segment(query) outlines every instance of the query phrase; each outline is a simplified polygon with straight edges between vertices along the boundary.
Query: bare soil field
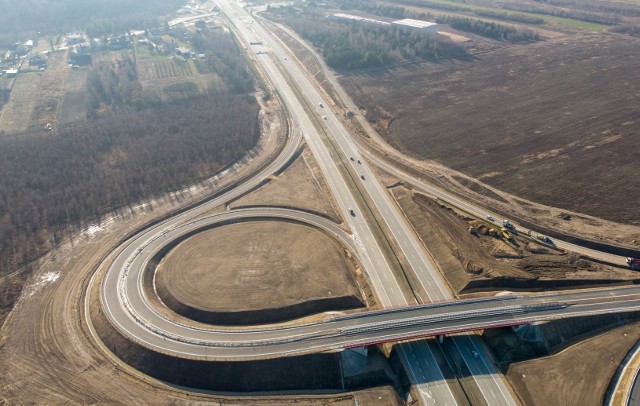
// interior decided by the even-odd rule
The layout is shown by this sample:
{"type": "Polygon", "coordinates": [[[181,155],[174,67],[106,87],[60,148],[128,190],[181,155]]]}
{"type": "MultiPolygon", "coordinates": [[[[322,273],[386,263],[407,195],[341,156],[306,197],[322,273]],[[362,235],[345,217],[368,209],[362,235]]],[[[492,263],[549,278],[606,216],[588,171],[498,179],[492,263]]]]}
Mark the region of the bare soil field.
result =
{"type": "Polygon", "coordinates": [[[636,322],[600,334],[571,346],[551,356],[511,364],[506,376],[522,402],[527,405],[602,405],[607,388],[618,366],[628,352],[640,338],[640,323],[636,322]]]}
{"type": "Polygon", "coordinates": [[[340,78],[342,84],[361,107],[378,132],[395,147],[414,158],[434,160],[482,180],[492,186],[537,202],[615,221],[640,224],[640,201],[636,174],[640,172],[640,165],[630,151],[637,149],[638,138],[634,136],[640,115],[635,107],[640,88],[634,74],[640,66],[640,39],[609,33],[592,33],[558,38],[530,45],[505,47],[479,55],[471,62],[408,65],[386,70],[351,73],[340,78]]]}
{"type": "Polygon", "coordinates": [[[342,220],[335,209],[335,203],[328,186],[321,171],[309,150],[305,147],[302,153],[280,174],[271,178],[269,182],[253,192],[231,203],[230,207],[235,208],[259,205],[265,205],[296,208],[312,212],[331,219],[339,224],[342,220]]]}
{"type": "Polygon", "coordinates": [[[198,234],[187,239],[171,250],[161,262],[156,271],[156,286],[161,298],[173,309],[176,303],[187,309],[175,309],[179,313],[195,320],[223,324],[246,324],[282,321],[312,313],[364,306],[359,287],[355,278],[356,265],[339,243],[320,230],[300,224],[278,221],[250,221],[218,227],[198,234]]]}
{"type": "Polygon", "coordinates": [[[59,114],[62,104],[62,100],[65,93],[67,76],[69,70],[66,52],[57,52],[50,55],[48,59],[48,68],[40,74],[42,75],[38,88],[38,92],[31,117],[29,121],[29,131],[40,130],[48,123],[56,124],[58,120],[59,114]]]}
{"type": "Polygon", "coordinates": [[[575,254],[562,252],[525,235],[516,235],[510,240],[488,235],[490,227],[488,223],[468,217],[426,196],[399,186],[392,189],[393,195],[438,265],[454,292],[462,294],[480,290],[503,289],[524,290],[602,285],[612,283],[630,283],[640,281],[640,276],[636,271],[595,262],[575,254]],[[473,227],[472,234],[469,227],[473,227]]]}
{"type": "MultiPolygon", "coordinates": [[[[366,119],[371,110],[362,110],[357,106],[364,107],[361,100],[354,100],[338,82],[343,77],[341,73],[333,72],[323,63],[318,51],[303,41],[288,28],[279,25],[274,30],[280,38],[296,55],[309,72],[314,75],[320,88],[332,97],[339,93],[339,98],[333,100],[337,109],[345,109],[362,113],[349,118],[343,118],[343,123],[376,153],[379,157],[390,161],[421,181],[446,189],[451,193],[473,201],[480,205],[491,209],[508,217],[535,224],[536,229],[547,230],[567,238],[574,236],[598,242],[636,249],[640,248],[640,227],[629,224],[622,224],[552,206],[545,205],[513,195],[435,161],[416,158],[401,153],[386,142],[366,119]],[[325,75],[322,66],[330,73],[325,75]]],[[[389,122],[390,114],[377,106],[373,113],[378,115],[378,121],[373,123],[378,127],[387,128],[384,122],[389,122]]],[[[482,54],[479,49],[494,49],[495,45],[488,46],[485,41],[474,39],[469,52],[482,54]]],[[[412,65],[403,65],[391,69],[397,71],[412,69],[412,65]]],[[[385,176],[379,171],[378,176],[385,176]]],[[[399,180],[395,179],[390,184],[399,180]]]]}

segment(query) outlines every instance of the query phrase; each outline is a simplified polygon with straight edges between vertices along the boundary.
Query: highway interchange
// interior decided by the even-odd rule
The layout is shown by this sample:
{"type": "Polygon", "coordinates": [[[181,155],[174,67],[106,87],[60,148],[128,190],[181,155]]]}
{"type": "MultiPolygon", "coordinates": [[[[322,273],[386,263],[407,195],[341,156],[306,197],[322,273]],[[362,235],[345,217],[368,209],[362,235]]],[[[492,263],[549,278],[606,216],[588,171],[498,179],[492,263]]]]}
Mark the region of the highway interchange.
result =
{"type": "MultiPolygon", "coordinates": [[[[430,307],[405,307],[415,303],[415,298],[405,296],[365,217],[360,214],[363,209],[340,169],[340,165],[351,165],[349,172],[359,175],[349,179],[366,192],[390,230],[394,239],[428,297],[418,298],[424,303],[451,300],[452,296],[401,213],[382,186],[377,182],[364,157],[394,174],[397,170],[360,148],[337,118],[326,109],[328,105],[303,71],[272,35],[237,3],[226,1],[218,3],[245,44],[261,42],[254,50],[256,58],[285,103],[294,125],[290,140],[284,150],[270,165],[237,187],[203,204],[144,230],[125,244],[103,278],[100,300],[111,323],[130,339],[156,351],[191,358],[214,359],[251,359],[332,350],[374,343],[429,336],[445,332],[468,331],[487,326],[522,324],[536,320],[608,312],[638,310],[640,292],[637,288],[615,289],[601,293],[584,292],[575,295],[545,295],[538,298],[524,297],[441,305],[430,307]],[[286,329],[262,329],[235,331],[196,328],[167,319],[150,305],[143,287],[143,275],[151,258],[173,239],[230,221],[246,221],[261,218],[274,218],[305,223],[321,229],[338,239],[359,259],[383,308],[399,308],[392,312],[358,313],[348,317],[286,329]],[[213,216],[202,217],[207,211],[226,203],[260,185],[263,180],[285,166],[297,151],[302,137],[315,156],[351,233],[345,231],[326,219],[299,211],[269,208],[233,211],[213,216]],[[321,132],[337,147],[332,151],[324,141],[321,132]],[[545,303],[545,308],[526,307],[545,303]],[[608,300],[619,295],[623,300],[608,300]],[[348,213],[353,207],[355,215],[348,213]]],[[[458,400],[449,388],[427,340],[417,340],[397,347],[412,382],[415,386],[423,404],[457,404],[458,400]]],[[[480,340],[473,335],[459,335],[454,338],[455,345],[488,405],[517,404],[480,340]]],[[[455,202],[466,209],[465,202],[455,202]]]]}
{"type": "MultiPolygon", "coordinates": [[[[260,359],[342,349],[462,331],[477,330],[493,326],[517,325],[558,318],[640,310],[640,287],[614,288],[571,293],[558,293],[528,296],[507,295],[490,298],[463,300],[329,316],[320,322],[282,327],[232,329],[206,328],[169,319],[155,308],[146,295],[144,286],[145,272],[154,272],[146,266],[167,246],[204,230],[241,221],[277,220],[292,221],[316,227],[335,237],[355,253],[358,247],[348,233],[329,220],[312,214],[288,209],[266,208],[253,208],[233,211],[199,218],[157,235],[142,246],[130,245],[116,259],[104,279],[102,293],[103,308],[114,325],[126,337],[146,347],[165,354],[193,359],[228,361],[235,360],[260,359]]],[[[471,352],[472,357],[480,356],[471,352]]]]}

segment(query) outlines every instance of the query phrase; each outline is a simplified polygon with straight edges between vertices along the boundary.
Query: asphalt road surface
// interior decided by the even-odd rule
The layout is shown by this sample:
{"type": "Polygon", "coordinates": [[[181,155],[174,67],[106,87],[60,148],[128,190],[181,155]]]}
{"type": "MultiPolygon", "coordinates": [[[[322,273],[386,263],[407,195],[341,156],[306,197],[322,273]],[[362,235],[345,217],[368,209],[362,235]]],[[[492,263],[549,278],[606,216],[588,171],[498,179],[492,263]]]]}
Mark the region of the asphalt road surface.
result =
{"type": "MultiPolygon", "coordinates": [[[[146,266],[156,254],[173,242],[210,228],[234,222],[268,218],[301,222],[321,229],[338,239],[357,255],[362,253],[350,235],[330,220],[301,211],[272,208],[255,208],[228,212],[200,218],[181,225],[155,236],[142,246],[130,245],[114,261],[104,278],[101,298],[105,313],[117,329],[131,340],[156,351],[180,357],[209,360],[236,360],[257,359],[357,347],[378,343],[498,326],[521,324],[542,320],[635,310],[640,310],[640,287],[603,289],[571,293],[561,293],[520,296],[508,295],[491,298],[453,301],[383,310],[359,312],[340,316],[331,316],[320,322],[295,326],[243,329],[205,328],[182,324],[159,313],[147,299],[143,288],[144,274],[146,266]]],[[[479,354],[470,351],[470,356],[479,360],[479,354]]]]}
{"type": "MultiPolygon", "coordinates": [[[[292,328],[235,332],[197,329],[164,318],[149,305],[142,288],[143,272],[150,255],[181,233],[211,226],[208,222],[239,220],[243,216],[276,217],[313,224],[340,239],[360,260],[382,305],[388,307],[407,305],[407,301],[358,206],[358,201],[336,165],[347,163],[358,176],[354,179],[365,190],[387,224],[399,246],[428,295],[424,302],[450,299],[451,295],[435,270],[403,217],[363,159],[356,144],[337,118],[318,103],[328,106],[310,81],[269,33],[235,2],[225,1],[218,4],[232,22],[240,38],[256,53],[256,57],[286,105],[294,124],[291,139],[285,149],[271,164],[245,182],[205,203],[146,229],[125,243],[103,280],[100,301],[113,325],[133,340],[158,351],[178,356],[212,359],[250,359],[331,350],[377,342],[476,328],[480,326],[511,324],[549,318],[627,310],[637,305],[637,298],[595,302],[591,299],[568,304],[569,299],[540,298],[547,306],[532,308],[532,298],[516,298],[414,308],[328,320],[322,323],[292,328]],[[209,210],[249,191],[286,164],[294,155],[303,136],[326,178],[340,210],[353,233],[349,235],[327,220],[301,212],[259,208],[255,212],[233,211],[216,218],[201,216],[209,210]],[[318,121],[339,148],[338,152],[328,149],[318,132],[318,121]]],[[[401,358],[423,404],[451,405],[458,403],[444,378],[428,342],[420,340],[398,346],[401,358]]],[[[516,404],[480,341],[474,335],[455,337],[454,342],[488,405],[516,404]]],[[[612,291],[608,295],[620,295],[624,293],[612,291]]]]}
{"type": "MultiPolygon", "coordinates": [[[[452,299],[451,294],[423,250],[421,244],[397,208],[360,155],[348,132],[334,114],[326,109],[328,105],[303,71],[292,61],[292,57],[269,32],[237,3],[230,1],[220,1],[219,6],[235,26],[236,31],[246,44],[256,43],[253,50],[261,53],[256,57],[282,97],[292,117],[305,134],[305,139],[321,167],[341,210],[347,213],[349,207],[356,208],[356,216],[347,216],[347,220],[357,241],[361,242],[365,252],[364,267],[383,306],[395,306],[409,303],[399,286],[368,225],[358,214],[356,201],[337,168],[336,162],[347,162],[363,179],[359,176],[352,180],[361,183],[389,228],[394,238],[429,297],[420,299],[425,302],[452,299]],[[327,149],[314,125],[319,117],[326,135],[331,136],[341,150],[339,156],[327,149]],[[300,89],[302,97],[298,98],[293,87],[300,89]],[[310,105],[316,110],[308,111],[310,105]],[[346,157],[355,157],[353,161],[346,157]]],[[[452,405],[459,403],[446,383],[444,376],[427,341],[420,341],[408,346],[400,345],[398,349],[411,381],[416,387],[424,404],[452,405]]],[[[473,335],[454,338],[455,346],[464,360],[487,404],[496,405],[515,405],[516,403],[492,361],[483,343],[473,335]],[[472,353],[480,354],[479,358],[471,357],[472,353]]]]}

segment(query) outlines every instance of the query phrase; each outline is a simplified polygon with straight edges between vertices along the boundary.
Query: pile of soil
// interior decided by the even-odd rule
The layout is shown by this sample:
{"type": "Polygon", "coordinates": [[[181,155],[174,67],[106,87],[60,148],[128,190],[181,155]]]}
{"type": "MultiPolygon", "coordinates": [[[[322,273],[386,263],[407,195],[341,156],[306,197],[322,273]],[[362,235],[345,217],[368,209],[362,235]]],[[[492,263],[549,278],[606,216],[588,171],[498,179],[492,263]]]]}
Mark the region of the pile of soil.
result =
{"type": "Polygon", "coordinates": [[[498,232],[492,234],[491,229],[499,231],[499,228],[487,222],[471,217],[429,197],[400,186],[393,189],[394,195],[430,251],[454,291],[458,293],[468,293],[485,290],[535,290],[633,283],[640,282],[640,273],[631,270],[597,262],[573,253],[567,253],[523,233],[512,234],[510,239],[505,238],[498,232]]]}

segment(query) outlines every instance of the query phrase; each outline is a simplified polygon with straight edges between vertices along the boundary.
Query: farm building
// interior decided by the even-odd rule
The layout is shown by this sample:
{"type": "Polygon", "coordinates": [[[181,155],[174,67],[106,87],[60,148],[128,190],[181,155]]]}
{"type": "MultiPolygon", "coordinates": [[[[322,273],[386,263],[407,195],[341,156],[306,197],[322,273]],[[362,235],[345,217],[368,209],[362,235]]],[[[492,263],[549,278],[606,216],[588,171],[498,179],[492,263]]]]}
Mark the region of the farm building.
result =
{"type": "Polygon", "coordinates": [[[177,47],[176,50],[176,54],[177,54],[184,57],[185,58],[190,59],[188,58],[193,58],[195,54],[190,50],[188,48],[182,47],[177,47]]]}
{"type": "Polygon", "coordinates": [[[77,34],[73,34],[66,37],[67,45],[71,45],[80,44],[85,42],[85,40],[84,36],[77,34]]]}
{"type": "Polygon", "coordinates": [[[394,21],[390,24],[397,26],[414,30],[418,30],[436,33],[438,29],[438,24],[421,20],[409,19],[403,19],[401,20],[394,21]]]}

